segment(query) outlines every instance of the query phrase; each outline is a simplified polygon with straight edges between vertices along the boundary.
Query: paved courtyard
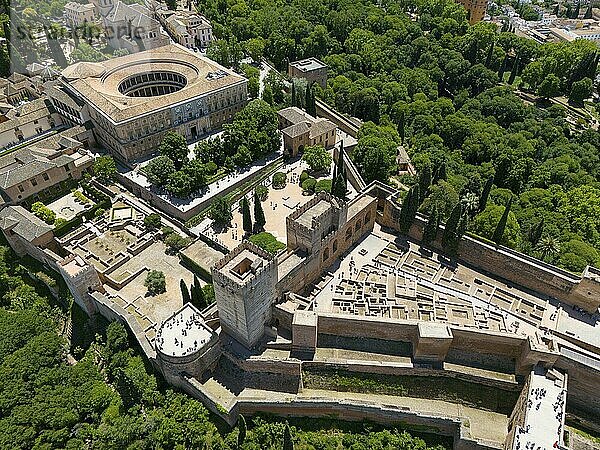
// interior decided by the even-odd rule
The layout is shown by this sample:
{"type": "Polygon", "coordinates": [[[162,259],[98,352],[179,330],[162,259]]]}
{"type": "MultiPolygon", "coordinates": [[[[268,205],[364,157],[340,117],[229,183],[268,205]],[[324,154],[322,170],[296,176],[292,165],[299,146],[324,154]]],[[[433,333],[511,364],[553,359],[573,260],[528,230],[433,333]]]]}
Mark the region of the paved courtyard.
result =
{"type": "Polygon", "coordinates": [[[183,302],[179,284],[182,278],[189,287],[193,281],[193,274],[179,263],[179,258],[175,255],[170,255],[165,252],[166,247],[163,242],[157,241],[116,270],[113,277],[118,278],[120,273],[127,274],[132,274],[145,267],[147,268],[129,282],[119,290],[106,287],[109,292],[119,295],[126,301],[133,304],[154,323],[160,323],[181,307],[183,302]],[[147,295],[147,288],[143,285],[149,270],[159,270],[165,274],[166,286],[166,293],[151,296],[147,295]]]}
{"type": "MultiPolygon", "coordinates": [[[[299,160],[291,164],[284,166],[281,171],[287,171],[287,185],[282,189],[275,189],[269,185],[269,194],[267,200],[262,203],[266,221],[265,230],[275,236],[280,241],[286,244],[286,217],[312,197],[308,195],[304,195],[299,182],[300,176],[303,170],[308,170],[306,162],[299,160]]],[[[230,250],[241,243],[244,236],[241,206],[241,200],[232,207],[233,216],[232,225],[228,230],[213,235],[230,250]]],[[[254,221],[253,191],[247,194],[249,200],[251,215],[254,221]]]]}
{"type": "Polygon", "coordinates": [[[51,210],[56,213],[56,217],[64,219],[68,221],[72,219],[84,211],[93,207],[95,203],[91,199],[86,203],[79,201],[74,194],[70,192],[62,197],[46,206],[51,210]]]}

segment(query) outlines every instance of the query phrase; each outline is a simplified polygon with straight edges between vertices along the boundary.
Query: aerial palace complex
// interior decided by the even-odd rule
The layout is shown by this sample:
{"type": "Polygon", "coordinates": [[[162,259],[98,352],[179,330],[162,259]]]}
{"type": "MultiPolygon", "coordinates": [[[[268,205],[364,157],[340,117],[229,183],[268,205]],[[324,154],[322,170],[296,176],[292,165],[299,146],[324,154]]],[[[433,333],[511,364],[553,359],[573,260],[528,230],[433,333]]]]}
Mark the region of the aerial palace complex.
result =
{"type": "MultiPolygon", "coordinates": [[[[283,149],[254,173],[252,168],[207,189],[205,195],[215,197],[239,189],[256,176],[269,191],[266,229],[286,245],[274,254],[242,238],[238,203],[233,203],[235,228],[217,236],[204,224],[182,225],[205,201],[185,205],[150,187],[137,163],[155,153],[166,132],[175,130],[191,143],[222,128],[247,102],[247,79],[176,43],[97,63],[77,62],[52,79],[35,103],[56,133],[0,158],[0,180],[4,204],[0,212],[0,228],[16,254],[31,256],[61,274],[76,303],[88,314],[125,322],[154,368],[171,384],[202,400],[209,409],[232,425],[240,414],[268,412],[282,416],[333,416],[346,420],[366,419],[453,437],[454,449],[548,450],[565,447],[566,417],[594,430],[600,428],[600,321],[600,270],[589,266],[579,276],[493,243],[465,235],[452,258],[441,250],[442,226],[431,246],[420,246],[426,219],[418,213],[408,233],[399,233],[401,193],[377,181],[366,186],[348,154],[355,124],[319,103],[316,118],[296,107],[279,111],[283,149]],[[331,150],[349,178],[348,195],[343,200],[324,191],[303,199],[295,185],[279,191],[270,185],[270,168],[286,172],[291,181],[299,176],[304,162],[294,157],[306,146],[317,143],[331,150]],[[73,225],[68,231],[45,223],[22,203],[54,186],[84,177],[98,148],[111,154],[121,164],[116,184],[104,184],[93,178],[74,197],[70,194],[46,206],[73,225]],[[213,284],[216,301],[202,309],[181,298],[180,282],[190,285],[196,276],[213,284]],[[188,241],[184,248],[174,252],[164,244],[165,227],[148,228],[143,220],[151,214],[160,214],[163,224],[188,241]],[[154,296],[145,295],[144,281],[150,270],[164,273],[167,291],[154,296]],[[350,383],[369,385],[374,379],[384,387],[378,390],[342,389],[350,383]]],[[[296,62],[289,66],[294,75],[317,70],[314,81],[322,83],[324,64],[317,60],[296,62]]]]}

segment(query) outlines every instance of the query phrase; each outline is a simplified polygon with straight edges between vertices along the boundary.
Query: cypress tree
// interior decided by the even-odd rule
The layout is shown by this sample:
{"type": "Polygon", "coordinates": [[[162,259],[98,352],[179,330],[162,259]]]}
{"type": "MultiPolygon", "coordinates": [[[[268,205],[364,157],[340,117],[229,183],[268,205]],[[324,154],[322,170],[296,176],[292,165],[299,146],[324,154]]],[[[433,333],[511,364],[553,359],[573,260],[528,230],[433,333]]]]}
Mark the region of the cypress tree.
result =
{"type": "Polygon", "coordinates": [[[431,187],[432,179],[431,166],[428,164],[426,164],[421,172],[419,176],[419,204],[421,204],[427,195],[430,185],[431,187]]]}
{"type": "Polygon", "coordinates": [[[489,47],[488,52],[486,59],[485,65],[488,69],[490,67],[493,55],[493,52],[495,47],[495,43],[493,42],[492,42],[489,47]]]}
{"type": "Polygon", "coordinates": [[[503,81],[503,77],[506,70],[507,65],[508,55],[505,55],[505,58],[504,58],[498,71],[498,76],[501,83],[503,81]]]}
{"type": "Polygon", "coordinates": [[[258,230],[262,230],[266,222],[264,213],[261,202],[258,196],[255,191],[254,196],[254,213],[255,225],[258,230]]]}
{"type": "Polygon", "coordinates": [[[413,191],[411,187],[403,200],[400,211],[399,216],[399,231],[402,233],[406,233],[410,227],[408,216],[408,209],[409,209],[408,205],[411,200],[411,196],[413,195],[413,191]]]}
{"type": "Polygon", "coordinates": [[[339,164],[335,163],[333,169],[332,178],[332,182],[335,183],[337,177],[338,165],[339,164]]]}
{"type": "Polygon", "coordinates": [[[517,73],[519,69],[519,55],[517,55],[513,64],[511,72],[508,80],[508,84],[512,85],[514,83],[517,73]]]}
{"type": "Polygon", "coordinates": [[[439,180],[443,180],[446,181],[447,179],[447,170],[446,163],[444,160],[438,168],[436,178],[434,182],[432,183],[436,184],[439,180]]]}
{"type": "Polygon", "coordinates": [[[585,19],[591,19],[593,14],[592,15],[593,2],[594,1],[590,0],[588,4],[588,6],[585,13],[583,17],[585,19]]]}
{"type": "MultiPolygon", "coordinates": [[[[553,9],[553,14],[558,17],[560,9],[560,3],[557,3],[555,6],[554,11],[553,9]]],[[[590,3],[591,5],[591,2],[590,3]]]]}
{"type": "Polygon", "coordinates": [[[579,15],[580,11],[580,1],[578,1],[577,4],[576,8],[573,14],[573,19],[577,19],[579,15]]]}
{"type": "Polygon", "coordinates": [[[442,244],[443,248],[452,253],[454,252],[457,246],[458,236],[458,226],[463,212],[462,209],[462,202],[459,201],[453,209],[447,222],[446,221],[444,232],[442,238],[442,244]]]}
{"type": "Polygon", "coordinates": [[[204,292],[201,286],[199,284],[196,288],[197,291],[198,303],[200,305],[200,309],[205,309],[208,305],[204,292]]]}
{"type": "Polygon", "coordinates": [[[294,80],[292,78],[291,89],[291,106],[298,106],[297,103],[297,96],[295,84],[294,80]]]}
{"type": "Polygon", "coordinates": [[[405,140],[405,124],[406,120],[405,117],[405,113],[406,112],[402,111],[399,120],[398,129],[401,140],[401,144],[404,144],[405,140]]]}
{"type": "Polygon", "coordinates": [[[247,427],[246,422],[244,416],[240,414],[238,420],[238,435],[237,442],[238,448],[241,448],[244,443],[246,437],[247,431],[247,427]]]}
{"type": "Polygon", "coordinates": [[[316,109],[315,98],[313,90],[313,84],[309,83],[306,88],[305,93],[305,108],[306,112],[314,117],[316,117],[316,109]]]}
{"type": "Polygon", "coordinates": [[[436,240],[437,232],[439,225],[440,219],[437,208],[438,207],[434,206],[429,216],[423,232],[422,242],[425,246],[436,240]]]}
{"type": "Polygon", "coordinates": [[[242,205],[243,225],[243,229],[247,234],[251,234],[253,230],[252,224],[252,220],[251,218],[249,205],[247,200],[245,196],[242,200],[242,205]]]}
{"type": "Polygon", "coordinates": [[[463,213],[460,218],[457,227],[457,242],[463,237],[466,231],[468,226],[469,216],[464,210],[463,213]]]}
{"type": "Polygon", "coordinates": [[[479,42],[476,40],[472,40],[470,44],[469,45],[467,52],[466,59],[473,65],[477,63],[477,59],[479,48],[479,42]]]}
{"type": "Polygon", "coordinates": [[[338,160],[336,165],[339,169],[340,172],[344,170],[344,162],[343,164],[344,158],[344,141],[342,140],[341,139],[340,146],[338,157],[338,160]]]}
{"type": "Polygon", "coordinates": [[[283,450],[294,450],[294,444],[292,438],[291,430],[288,423],[286,422],[284,433],[283,446],[283,450]]]}
{"type": "Polygon", "coordinates": [[[494,177],[492,175],[486,182],[480,196],[478,209],[480,212],[484,210],[486,208],[489,197],[494,181],[494,177]]]}
{"type": "Polygon", "coordinates": [[[192,304],[202,311],[207,305],[203,290],[197,277],[194,274],[194,282],[191,288],[191,298],[192,304]]]}
{"type": "Polygon", "coordinates": [[[529,239],[530,243],[534,246],[536,246],[541,237],[543,233],[544,227],[544,218],[542,218],[537,224],[530,229],[529,235],[529,239]]]}
{"type": "Polygon", "coordinates": [[[503,237],[505,230],[512,203],[512,196],[508,202],[494,232],[492,237],[492,241],[499,245],[503,237]]]}
{"type": "Polygon", "coordinates": [[[347,188],[347,175],[344,164],[344,146],[342,141],[340,145],[340,149],[338,155],[338,159],[334,167],[334,175],[332,179],[332,194],[338,198],[344,199],[346,194],[347,188]]]}
{"type": "Polygon", "coordinates": [[[184,305],[190,302],[191,300],[190,294],[187,286],[184,280],[182,278],[180,281],[180,289],[182,294],[183,302],[184,305]]]}
{"type": "Polygon", "coordinates": [[[419,186],[420,185],[416,184],[412,186],[403,202],[402,207],[400,212],[399,225],[399,231],[404,234],[408,233],[413,222],[417,211],[419,206],[419,200],[420,196],[419,191],[419,186]]]}

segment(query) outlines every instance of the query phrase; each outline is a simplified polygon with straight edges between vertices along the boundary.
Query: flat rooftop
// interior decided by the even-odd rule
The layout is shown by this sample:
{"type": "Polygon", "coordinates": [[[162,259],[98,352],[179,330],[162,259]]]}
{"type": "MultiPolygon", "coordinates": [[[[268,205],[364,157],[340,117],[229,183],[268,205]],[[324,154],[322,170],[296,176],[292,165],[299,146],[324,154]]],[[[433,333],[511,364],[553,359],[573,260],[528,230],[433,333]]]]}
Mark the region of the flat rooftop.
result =
{"type": "Polygon", "coordinates": [[[212,330],[206,325],[202,316],[193,306],[188,303],[166,320],[158,331],[156,337],[156,348],[165,355],[180,357],[191,355],[201,349],[205,344],[209,342],[213,334],[212,330]]]}
{"type": "Polygon", "coordinates": [[[554,449],[556,443],[561,444],[565,417],[565,410],[567,393],[564,378],[557,379],[547,376],[545,369],[535,368],[531,375],[527,402],[525,406],[526,413],[524,426],[517,429],[513,446],[514,450],[521,448],[540,448],[546,450],[554,449]]]}
{"type": "Polygon", "coordinates": [[[269,261],[261,256],[246,248],[243,248],[241,252],[225,264],[220,270],[220,272],[232,280],[239,284],[244,284],[251,279],[256,272],[267,265],[269,261]]]}
{"type": "Polygon", "coordinates": [[[308,228],[312,227],[312,220],[325,212],[330,208],[331,208],[331,204],[325,200],[320,200],[314,205],[309,208],[298,217],[295,221],[308,228]]]}
{"type": "Polygon", "coordinates": [[[309,58],[301,60],[295,61],[290,63],[290,66],[294,67],[304,72],[311,71],[327,67],[327,65],[315,58],[309,58]]]}
{"type": "Polygon", "coordinates": [[[420,337],[441,339],[442,338],[453,338],[447,325],[439,323],[433,322],[419,322],[418,327],[420,337]]]}
{"type": "Polygon", "coordinates": [[[318,316],[316,312],[304,310],[298,310],[294,313],[293,320],[293,325],[306,326],[315,327],[317,326],[318,316]]]}
{"type": "Polygon", "coordinates": [[[356,196],[355,200],[351,201],[348,206],[348,212],[347,217],[349,221],[357,214],[363,211],[369,204],[375,200],[374,198],[369,195],[361,195],[357,197],[356,196]]]}

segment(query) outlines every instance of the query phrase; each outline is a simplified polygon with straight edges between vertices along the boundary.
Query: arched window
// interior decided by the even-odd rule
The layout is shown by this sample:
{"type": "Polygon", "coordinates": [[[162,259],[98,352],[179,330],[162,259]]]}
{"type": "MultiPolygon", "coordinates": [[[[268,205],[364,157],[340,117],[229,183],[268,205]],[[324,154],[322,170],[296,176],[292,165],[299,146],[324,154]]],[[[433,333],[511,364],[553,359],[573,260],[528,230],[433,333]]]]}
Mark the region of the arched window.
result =
{"type": "Polygon", "coordinates": [[[367,212],[364,218],[364,225],[368,224],[370,220],[370,212],[367,212]]]}
{"type": "Polygon", "coordinates": [[[323,253],[323,261],[327,261],[325,260],[329,259],[329,248],[326,248],[323,253]]]}
{"type": "Polygon", "coordinates": [[[360,220],[358,220],[355,225],[355,233],[360,231],[361,225],[360,220]]]}
{"type": "Polygon", "coordinates": [[[336,252],[338,248],[338,243],[336,239],[333,243],[333,250],[334,254],[336,252]]]}
{"type": "Polygon", "coordinates": [[[351,226],[347,228],[345,235],[346,240],[349,240],[352,236],[352,228],[351,226]]]}

